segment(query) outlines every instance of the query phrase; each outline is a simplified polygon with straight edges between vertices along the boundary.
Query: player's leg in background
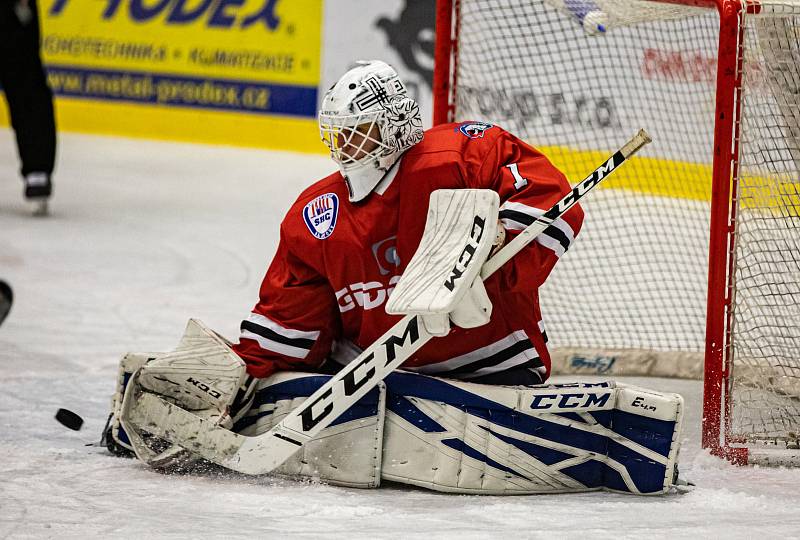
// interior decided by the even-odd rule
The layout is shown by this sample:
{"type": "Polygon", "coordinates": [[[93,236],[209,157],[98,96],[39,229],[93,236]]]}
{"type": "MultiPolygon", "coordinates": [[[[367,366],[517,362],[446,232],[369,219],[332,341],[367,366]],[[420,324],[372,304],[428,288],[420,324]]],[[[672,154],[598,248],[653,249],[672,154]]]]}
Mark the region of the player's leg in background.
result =
{"type": "MultiPolygon", "coordinates": [[[[21,172],[25,181],[25,197],[43,203],[50,197],[52,190],[52,174],[55,160],[56,136],[52,93],[47,82],[40,55],[40,41],[39,20],[35,0],[16,0],[9,2],[3,2],[0,11],[0,80],[8,102],[12,126],[15,132],[21,163],[21,172]]],[[[39,210],[46,208],[40,205],[39,210]]]]}

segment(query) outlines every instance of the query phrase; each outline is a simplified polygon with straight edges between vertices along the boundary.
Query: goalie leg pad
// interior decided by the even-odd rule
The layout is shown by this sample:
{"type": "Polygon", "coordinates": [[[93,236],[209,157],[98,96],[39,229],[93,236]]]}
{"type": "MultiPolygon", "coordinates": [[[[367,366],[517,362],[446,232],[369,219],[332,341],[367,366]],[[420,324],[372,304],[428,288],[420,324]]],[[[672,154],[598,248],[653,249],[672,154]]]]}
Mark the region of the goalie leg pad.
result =
{"type": "MultiPolygon", "coordinates": [[[[361,488],[375,488],[380,486],[380,478],[386,390],[382,382],[311,440],[274,472],[281,474],[318,479],[334,485],[361,488]]],[[[330,379],[329,375],[310,374],[294,372],[283,372],[258,381],[252,405],[248,413],[235,423],[233,430],[243,435],[254,436],[267,432],[315,391],[330,379]]]]}
{"type": "Polygon", "coordinates": [[[682,398],[675,394],[665,394],[609,382],[527,387],[501,387],[442,380],[414,374],[395,373],[387,377],[387,414],[384,441],[382,478],[446,492],[486,494],[524,494],[578,492],[604,490],[644,494],[664,493],[671,486],[678,453],[682,413],[682,398]]]}
{"type": "MultiPolygon", "coordinates": [[[[611,382],[509,387],[465,383],[406,373],[393,373],[380,385],[307,445],[276,472],[320,479],[332,484],[353,487],[378,487],[381,478],[444,492],[480,494],[529,494],[583,492],[601,490],[657,495],[670,489],[678,454],[683,400],[676,394],[665,394],[611,382]]],[[[252,409],[233,428],[242,435],[252,436],[264,433],[330,378],[324,374],[280,373],[259,382],[252,409]]]]}

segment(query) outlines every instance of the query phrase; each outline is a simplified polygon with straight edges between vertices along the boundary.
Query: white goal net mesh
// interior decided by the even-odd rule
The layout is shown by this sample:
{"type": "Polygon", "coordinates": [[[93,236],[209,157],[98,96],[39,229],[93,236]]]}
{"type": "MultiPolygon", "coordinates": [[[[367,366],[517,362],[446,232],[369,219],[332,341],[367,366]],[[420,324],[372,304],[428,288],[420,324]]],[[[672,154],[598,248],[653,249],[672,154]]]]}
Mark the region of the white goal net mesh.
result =
{"type": "MultiPolygon", "coordinates": [[[[574,183],[584,177],[642,126],[655,140],[586,200],[584,231],[542,290],[541,301],[550,342],[558,359],[598,371],[630,357],[652,374],[699,375],[705,345],[706,307],[719,18],[714,10],[635,0],[460,0],[454,98],[456,120],[483,120],[496,123],[539,147],[574,183]]],[[[744,89],[735,288],[734,357],[750,366],[734,381],[734,432],[752,436],[784,437],[800,424],[797,403],[800,369],[800,321],[798,213],[797,125],[798,104],[796,20],[790,17],[752,17],[745,67],[749,70],[744,89]]]]}
{"type": "Polygon", "coordinates": [[[732,401],[731,433],[753,439],[786,439],[790,446],[797,446],[797,434],[800,429],[800,3],[794,3],[796,16],[791,14],[792,3],[782,2],[771,5],[784,12],[784,16],[745,16],[745,51],[743,61],[743,99],[740,134],[740,162],[737,186],[735,256],[732,337],[734,375],[730,385],[732,401]]]}

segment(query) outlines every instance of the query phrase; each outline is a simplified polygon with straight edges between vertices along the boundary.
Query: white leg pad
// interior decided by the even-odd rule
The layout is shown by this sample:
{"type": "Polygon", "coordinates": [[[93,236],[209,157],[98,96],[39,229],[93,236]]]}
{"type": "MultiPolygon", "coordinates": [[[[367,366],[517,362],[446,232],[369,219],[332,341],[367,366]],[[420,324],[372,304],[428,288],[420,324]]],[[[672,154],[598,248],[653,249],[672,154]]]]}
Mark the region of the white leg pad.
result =
{"type": "MultiPolygon", "coordinates": [[[[444,492],[483,494],[527,494],[581,492],[602,490],[641,494],[665,493],[673,483],[679,447],[683,403],[681,397],[611,382],[515,387],[490,386],[395,372],[386,381],[312,441],[278,471],[284,474],[308,476],[335,484],[356,487],[378,487],[381,478],[444,492]]],[[[330,376],[283,372],[260,382],[252,409],[233,429],[250,437],[267,431],[327,380],[330,376]]]]}
{"type": "Polygon", "coordinates": [[[427,383],[418,375],[395,373],[386,379],[388,392],[382,476],[386,479],[454,493],[509,494],[558,493],[603,490],[643,494],[664,493],[672,485],[679,447],[683,399],[675,394],[665,394],[609,382],[592,384],[548,385],[533,387],[499,387],[428,378],[427,383]]]}

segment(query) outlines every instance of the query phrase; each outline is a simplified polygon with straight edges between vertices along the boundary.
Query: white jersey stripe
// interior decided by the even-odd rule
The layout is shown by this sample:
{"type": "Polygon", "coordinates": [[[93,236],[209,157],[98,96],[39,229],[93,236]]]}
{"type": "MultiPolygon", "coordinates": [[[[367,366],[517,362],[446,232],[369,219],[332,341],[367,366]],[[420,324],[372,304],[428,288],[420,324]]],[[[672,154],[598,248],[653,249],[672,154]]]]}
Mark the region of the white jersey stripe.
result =
{"type": "Polygon", "coordinates": [[[451,371],[467,364],[475,362],[484,359],[510,347],[519,341],[521,341],[528,338],[524,331],[518,330],[498,341],[460,356],[430,365],[422,366],[413,369],[428,374],[451,371]]]}
{"type": "Polygon", "coordinates": [[[540,244],[554,252],[559,259],[566,251],[563,246],[560,242],[547,235],[543,233],[536,238],[536,242],[540,244]]]}
{"type": "MultiPolygon", "coordinates": [[[[566,242],[566,247],[561,240],[550,235],[545,231],[535,240],[546,248],[553,250],[557,257],[561,257],[574,240],[575,234],[570,225],[562,218],[558,218],[550,225],[562,233],[563,238],[566,242]]],[[[546,212],[540,209],[515,202],[507,201],[500,208],[500,214],[503,215],[503,210],[524,214],[532,218],[537,218],[546,212]]],[[[507,230],[516,231],[520,231],[526,228],[529,223],[524,223],[509,217],[503,217],[501,221],[503,225],[507,230]]]]}
{"type": "MultiPolygon", "coordinates": [[[[511,201],[507,201],[500,206],[499,211],[506,210],[510,210],[526,214],[534,218],[538,218],[544,214],[545,210],[533,207],[516,202],[511,201]]],[[[570,242],[574,241],[575,234],[569,223],[560,217],[553,221],[552,225],[556,227],[566,235],[570,242]]],[[[518,228],[524,229],[525,225],[514,221],[513,223],[516,223],[518,228]]]]}
{"type": "Polygon", "coordinates": [[[256,341],[262,349],[272,351],[284,355],[300,359],[304,359],[310,351],[309,349],[295,347],[271,340],[247,330],[243,330],[240,337],[243,339],[248,339],[256,341]]]}
{"type": "Polygon", "coordinates": [[[253,323],[271,330],[289,339],[306,339],[315,340],[319,337],[320,333],[319,331],[303,331],[286,328],[266,317],[256,313],[251,313],[246,320],[253,323]]]}
{"type": "MultiPolygon", "coordinates": [[[[517,343],[529,339],[523,330],[518,330],[498,341],[460,356],[434,364],[416,367],[403,368],[426,374],[433,375],[439,374],[445,375],[449,372],[475,362],[483,360],[510,348],[517,343]]],[[[487,373],[507,369],[528,360],[538,359],[535,349],[529,347],[528,349],[496,365],[479,370],[488,369],[487,373]],[[503,366],[496,370],[497,366],[503,366]]],[[[469,372],[470,377],[476,372],[469,372]]]]}
{"type": "MultiPolygon", "coordinates": [[[[502,372],[525,363],[531,360],[538,359],[538,357],[533,349],[528,349],[497,365],[485,367],[469,373],[461,373],[452,375],[452,377],[457,379],[468,380],[495,373],[502,372]]],[[[441,375],[447,377],[446,373],[441,375]]]]}

